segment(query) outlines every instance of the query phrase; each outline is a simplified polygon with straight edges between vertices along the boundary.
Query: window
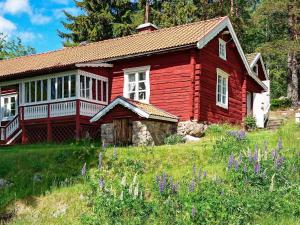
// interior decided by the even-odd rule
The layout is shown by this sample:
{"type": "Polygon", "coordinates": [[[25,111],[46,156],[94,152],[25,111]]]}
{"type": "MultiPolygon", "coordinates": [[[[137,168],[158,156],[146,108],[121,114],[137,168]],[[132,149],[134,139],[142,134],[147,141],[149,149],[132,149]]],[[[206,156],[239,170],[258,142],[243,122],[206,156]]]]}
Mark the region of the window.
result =
{"type": "Polygon", "coordinates": [[[2,113],[3,111],[3,116],[4,120],[8,120],[17,115],[18,114],[17,109],[17,95],[6,95],[1,97],[1,105],[3,106],[2,113]]]}
{"type": "Polygon", "coordinates": [[[258,75],[258,65],[256,63],[253,68],[253,72],[254,72],[257,77],[258,75]]]}
{"type": "Polygon", "coordinates": [[[107,103],[108,85],[107,78],[101,77],[98,78],[94,77],[93,78],[86,75],[80,75],[80,97],[83,98],[90,99],[102,102],[107,103]]]}
{"type": "Polygon", "coordinates": [[[226,42],[224,40],[220,39],[219,40],[219,57],[225,60],[226,60],[226,42]]]}
{"type": "Polygon", "coordinates": [[[216,97],[216,104],[219,106],[227,109],[228,107],[228,79],[229,75],[223,71],[219,69],[217,69],[217,80],[216,97]]]}
{"type": "Polygon", "coordinates": [[[145,102],[149,102],[150,94],[150,84],[149,79],[150,67],[148,66],[146,67],[134,68],[125,70],[124,89],[124,97],[129,98],[133,100],[145,102]]]}

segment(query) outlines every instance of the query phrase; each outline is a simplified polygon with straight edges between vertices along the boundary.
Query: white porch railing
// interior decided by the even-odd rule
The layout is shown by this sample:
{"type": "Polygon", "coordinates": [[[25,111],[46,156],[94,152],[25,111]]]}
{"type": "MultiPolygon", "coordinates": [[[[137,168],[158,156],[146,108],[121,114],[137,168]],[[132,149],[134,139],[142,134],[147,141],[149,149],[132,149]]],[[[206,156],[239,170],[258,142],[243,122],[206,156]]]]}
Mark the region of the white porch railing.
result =
{"type": "Polygon", "coordinates": [[[77,101],[79,101],[80,112],[80,115],[85,116],[91,117],[93,116],[101,109],[105,106],[94,103],[84,101],[74,100],[74,101],[51,103],[41,105],[25,106],[24,107],[24,120],[40,119],[47,118],[48,118],[48,113],[50,118],[59,117],[69,116],[73,116],[76,115],[77,109],[77,101]]]}
{"type": "Polygon", "coordinates": [[[72,101],[70,102],[65,102],[55,103],[50,105],[50,117],[61,117],[65,116],[76,115],[76,101],[72,101]]]}
{"type": "Polygon", "coordinates": [[[91,103],[82,101],[80,103],[80,115],[92,117],[93,116],[98,112],[99,112],[100,109],[104,108],[104,106],[91,103]]]}
{"type": "Polygon", "coordinates": [[[24,119],[27,120],[33,119],[46,118],[48,117],[48,105],[38,105],[36,106],[25,107],[24,110],[24,119]]]}
{"type": "Polygon", "coordinates": [[[14,119],[5,126],[1,126],[0,129],[1,129],[1,133],[0,138],[1,136],[1,141],[5,141],[9,139],[13,133],[14,134],[20,127],[19,116],[16,116],[14,119]]]}

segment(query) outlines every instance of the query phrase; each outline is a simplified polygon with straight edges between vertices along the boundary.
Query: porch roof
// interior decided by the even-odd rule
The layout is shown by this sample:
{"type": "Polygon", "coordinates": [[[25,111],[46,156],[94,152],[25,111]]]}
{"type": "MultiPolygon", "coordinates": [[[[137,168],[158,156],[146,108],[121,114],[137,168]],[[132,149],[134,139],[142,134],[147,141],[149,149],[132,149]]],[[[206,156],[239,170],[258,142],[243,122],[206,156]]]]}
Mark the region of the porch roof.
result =
{"type": "Polygon", "coordinates": [[[128,99],[121,96],[118,96],[117,98],[104,108],[99,111],[90,121],[91,122],[95,122],[99,120],[112,110],[115,106],[120,105],[127,108],[141,117],[147,119],[151,119],[167,121],[172,122],[178,122],[179,118],[178,117],[167,112],[161,109],[160,109],[153,105],[139,102],[128,99]]]}

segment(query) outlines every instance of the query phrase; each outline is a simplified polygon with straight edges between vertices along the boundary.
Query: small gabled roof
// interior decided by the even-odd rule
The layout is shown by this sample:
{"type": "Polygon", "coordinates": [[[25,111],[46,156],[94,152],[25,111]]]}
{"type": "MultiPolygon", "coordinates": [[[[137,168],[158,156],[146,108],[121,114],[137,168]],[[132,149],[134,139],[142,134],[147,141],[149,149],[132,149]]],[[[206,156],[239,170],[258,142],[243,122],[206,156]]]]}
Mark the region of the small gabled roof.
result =
{"type": "Polygon", "coordinates": [[[127,108],[141,117],[147,119],[152,119],[165,121],[172,122],[178,122],[179,118],[178,117],[167,112],[161,109],[160,109],[153,105],[135,101],[125,98],[121,96],[119,96],[104,108],[99,111],[90,121],[91,122],[95,122],[99,120],[108,113],[115,107],[118,105],[120,105],[127,108]]]}
{"type": "Polygon", "coordinates": [[[79,63],[84,63],[94,61],[102,62],[125,57],[146,54],[189,46],[193,45],[193,46],[223,20],[228,17],[220,17],[214,19],[203,21],[156,30],[151,32],[143,32],[128,36],[101,41],[74,47],[70,47],[55,51],[10,59],[0,61],[0,77],[7,77],[11,75],[19,75],[48,71],[52,69],[66,68],[79,63]]]}
{"type": "Polygon", "coordinates": [[[257,63],[260,60],[262,66],[266,79],[269,79],[269,75],[268,74],[263,60],[262,57],[261,53],[250,53],[245,55],[249,65],[252,70],[253,68],[257,63]]]}

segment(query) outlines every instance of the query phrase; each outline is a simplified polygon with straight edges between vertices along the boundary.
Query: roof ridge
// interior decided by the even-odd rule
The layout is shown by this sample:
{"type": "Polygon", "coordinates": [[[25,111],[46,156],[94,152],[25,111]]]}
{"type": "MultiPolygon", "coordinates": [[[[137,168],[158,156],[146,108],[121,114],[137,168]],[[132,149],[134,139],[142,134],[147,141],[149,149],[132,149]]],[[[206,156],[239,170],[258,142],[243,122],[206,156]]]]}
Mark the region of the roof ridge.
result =
{"type": "Polygon", "coordinates": [[[137,33],[125,36],[113,38],[108,39],[94,42],[88,43],[84,45],[73,46],[69,47],[64,47],[60,49],[53,50],[39,53],[28,55],[23,56],[19,56],[14,58],[0,60],[0,63],[4,61],[8,61],[15,60],[21,58],[25,58],[35,56],[46,55],[51,54],[56,52],[67,51],[72,49],[84,47],[93,45],[101,43],[105,43],[109,41],[114,41],[129,38],[127,37],[143,36],[154,33],[157,33],[162,31],[175,29],[177,28],[189,26],[197,24],[204,23],[216,20],[220,20],[225,18],[228,16],[224,16],[222,17],[218,17],[206,20],[201,20],[190,23],[182,24],[180,25],[163,28],[149,32],[139,33],[137,33]]]}

